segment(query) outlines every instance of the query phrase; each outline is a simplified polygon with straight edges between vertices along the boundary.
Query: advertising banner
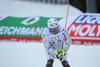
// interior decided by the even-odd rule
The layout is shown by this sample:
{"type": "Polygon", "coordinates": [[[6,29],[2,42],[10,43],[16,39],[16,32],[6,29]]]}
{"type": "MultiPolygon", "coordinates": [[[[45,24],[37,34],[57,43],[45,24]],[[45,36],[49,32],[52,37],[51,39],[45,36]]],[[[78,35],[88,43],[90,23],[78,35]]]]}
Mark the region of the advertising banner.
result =
{"type": "MultiPolygon", "coordinates": [[[[26,41],[24,42],[33,41],[31,42],[36,41],[41,41],[41,37],[40,34],[38,34],[35,30],[35,29],[40,33],[42,33],[43,29],[48,26],[46,25],[48,24],[46,24],[48,19],[50,18],[44,17],[27,17],[23,18],[21,17],[17,18],[19,17],[4,16],[0,16],[0,41],[26,41]]],[[[58,21],[60,18],[57,18],[58,21]]]]}
{"type": "Polygon", "coordinates": [[[100,14],[83,14],[75,18],[75,21],[74,19],[72,23],[68,28],[68,30],[72,39],[73,43],[73,44],[77,44],[90,45],[95,45],[93,44],[98,45],[100,44],[100,14]]]}
{"type": "MultiPolygon", "coordinates": [[[[47,27],[47,20],[51,17],[18,17],[4,16],[0,16],[0,41],[22,41],[27,42],[31,41],[29,42],[40,41],[41,43],[41,39],[42,40],[40,35],[44,29],[45,28],[47,27]],[[36,29],[40,34],[39,34],[34,30],[36,29]],[[29,24],[27,23],[28,21],[29,23],[29,24]]],[[[72,40],[73,44],[86,45],[99,45],[100,43],[100,14],[93,14],[85,13],[85,14],[68,17],[67,28],[72,40]]],[[[59,23],[63,28],[65,25],[66,18],[56,18],[59,22],[59,23]]]]}

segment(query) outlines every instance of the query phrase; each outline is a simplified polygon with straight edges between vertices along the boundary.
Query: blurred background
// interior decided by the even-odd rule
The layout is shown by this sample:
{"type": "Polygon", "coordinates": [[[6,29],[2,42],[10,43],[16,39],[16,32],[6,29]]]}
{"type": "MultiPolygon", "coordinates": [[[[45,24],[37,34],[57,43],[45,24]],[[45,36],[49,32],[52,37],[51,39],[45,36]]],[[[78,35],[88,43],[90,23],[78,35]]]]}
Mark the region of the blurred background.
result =
{"type": "MultiPolygon", "coordinates": [[[[68,0],[0,0],[0,14],[13,15],[18,16],[16,15],[20,16],[18,15],[23,16],[30,16],[35,15],[33,16],[41,16],[39,15],[44,16],[46,15],[47,17],[47,13],[50,17],[51,15],[50,15],[51,13],[50,12],[52,12],[52,15],[57,16],[55,15],[58,14],[59,14],[58,17],[62,17],[62,16],[64,17],[65,15],[63,14],[66,14],[67,8],[68,0]],[[49,11],[49,14],[48,13],[47,11],[49,11]],[[33,13],[34,11],[34,14],[33,13]]],[[[75,14],[74,12],[74,8],[76,13],[76,14],[81,13],[88,13],[86,12],[91,13],[100,13],[100,1],[98,0],[69,0],[70,8],[69,15],[73,15],[75,14]]]]}
{"type": "MultiPolygon", "coordinates": [[[[100,13],[100,0],[69,0],[70,1],[69,4],[79,9],[83,12],[97,13],[100,13]]],[[[31,1],[44,3],[53,4],[65,5],[68,4],[68,0],[22,0],[23,1],[30,1],[31,3],[31,1]]]]}

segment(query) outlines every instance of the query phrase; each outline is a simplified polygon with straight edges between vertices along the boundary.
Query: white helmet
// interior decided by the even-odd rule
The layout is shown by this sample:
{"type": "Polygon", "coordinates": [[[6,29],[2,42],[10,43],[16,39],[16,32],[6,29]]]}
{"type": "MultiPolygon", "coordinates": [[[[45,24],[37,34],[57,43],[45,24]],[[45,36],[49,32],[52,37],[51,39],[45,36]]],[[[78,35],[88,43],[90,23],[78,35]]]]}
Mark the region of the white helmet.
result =
{"type": "Polygon", "coordinates": [[[53,31],[59,32],[59,25],[58,21],[54,18],[50,18],[52,19],[49,19],[47,25],[48,23],[48,27],[51,32],[55,32],[53,31]]]}
{"type": "Polygon", "coordinates": [[[48,28],[54,28],[59,26],[59,25],[57,21],[55,18],[52,18],[48,20],[48,28]]]}

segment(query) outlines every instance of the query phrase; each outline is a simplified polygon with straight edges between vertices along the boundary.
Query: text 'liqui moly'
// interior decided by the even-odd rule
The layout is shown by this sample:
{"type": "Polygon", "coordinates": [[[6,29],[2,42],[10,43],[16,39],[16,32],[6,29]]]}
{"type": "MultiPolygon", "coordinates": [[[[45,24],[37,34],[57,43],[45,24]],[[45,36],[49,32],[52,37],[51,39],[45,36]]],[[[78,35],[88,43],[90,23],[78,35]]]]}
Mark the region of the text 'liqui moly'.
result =
{"type": "Polygon", "coordinates": [[[70,26],[68,29],[71,37],[74,44],[80,44],[89,45],[93,45],[96,44],[94,45],[100,44],[100,15],[98,15],[92,14],[94,15],[90,14],[92,15],[88,14],[83,14],[85,15],[81,15],[77,18],[75,20],[70,26]]]}

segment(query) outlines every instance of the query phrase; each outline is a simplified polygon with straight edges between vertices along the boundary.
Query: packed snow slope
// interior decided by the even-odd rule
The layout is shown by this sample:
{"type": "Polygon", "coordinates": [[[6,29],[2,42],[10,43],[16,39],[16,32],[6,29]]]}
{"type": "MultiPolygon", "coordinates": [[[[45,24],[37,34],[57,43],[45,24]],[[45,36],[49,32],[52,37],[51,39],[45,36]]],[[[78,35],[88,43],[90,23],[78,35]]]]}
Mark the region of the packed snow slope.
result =
{"type": "MultiPolygon", "coordinates": [[[[45,49],[43,45],[43,43],[31,43],[15,42],[0,42],[0,67],[45,67],[46,62],[45,49]]],[[[71,66],[72,67],[100,67],[100,46],[91,46],[77,45],[77,46],[75,45],[71,45],[71,46],[68,52],[68,56],[67,58],[71,66]]],[[[60,61],[56,59],[55,58],[54,67],[62,67],[60,62],[58,62],[60,61]]]]}

